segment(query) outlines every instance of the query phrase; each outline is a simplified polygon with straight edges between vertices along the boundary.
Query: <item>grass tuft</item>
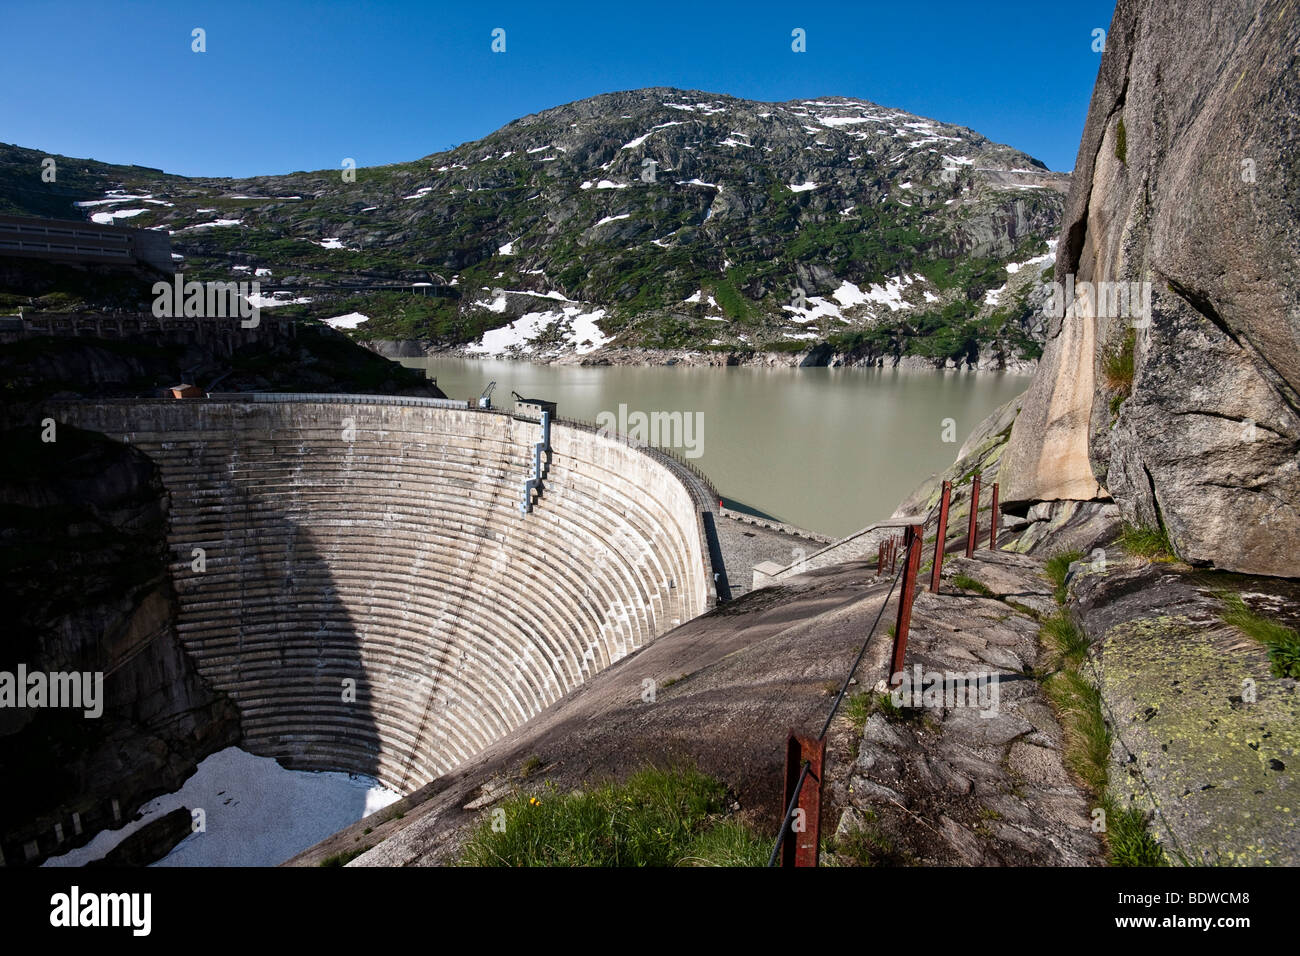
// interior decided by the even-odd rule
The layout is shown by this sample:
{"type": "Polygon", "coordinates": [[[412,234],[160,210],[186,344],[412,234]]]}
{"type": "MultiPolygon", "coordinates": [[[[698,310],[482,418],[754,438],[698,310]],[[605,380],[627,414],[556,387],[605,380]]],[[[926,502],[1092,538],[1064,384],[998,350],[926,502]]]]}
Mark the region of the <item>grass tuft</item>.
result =
{"type": "Polygon", "coordinates": [[[526,758],[521,764],[519,774],[521,777],[526,778],[537,772],[543,766],[543,761],[540,756],[533,754],[526,758]]]}
{"type": "Polygon", "coordinates": [[[1055,555],[1048,559],[1044,568],[1045,573],[1054,586],[1054,596],[1057,603],[1064,604],[1066,597],[1065,579],[1070,565],[1084,556],[1080,550],[1069,550],[1055,555]]]}
{"type": "Polygon", "coordinates": [[[1112,742],[1111,734],[1102,714],[1099,690],[1082,677],[1077,671],[1067,669],[1055,673],[1044,682],[1045,693],[1056,708],[1065,736],[1065,762],[1093,792],[1103,793],[1107,785],[1109,756],[1112,742]]]}
{"type": "Polygon", "coordinates": [[[825,842],[823,857],[830,866],[839,863],[854,866],[884,866],[905,865],[911,862],[898,850],[893,842],[880,828],[875,813],[865,809],[862,813],[865,826],[850,829],[844,836],[833,835],[825,842]]]}
{"type": "Polygon", "coordinates": [[[1134,807],[1121,808],[1111,799],[1104,801],[1110,865],[1120,867],[1168,867],[1169,863],[1163,849],[1150,832],[1146,815],[1134,807]]]}
{"type": "Polygon", "coordinates": [[[327,857],[320,862],[317,866],[324,867],[342,867],[369,850],[372,847],[363,847],[334,854],[327,857]]]}
{"type": "Polygon", "coordinates": [[[1103,359],[1102,366],[1103,375],[1107,388],[1114,393],[1109,404],[1112,417],[1118,414],[1119,406],[1131,395],[1135,373],[1135,355],[1136,331],[1131,328],[1126,332],[1117,349],[1106,354],[1103,359]]]}
{"type": "Polygon", "coordinates": [[[1044,621],[1040,631],[1040,640],[1047,651],[1053,672],[1043,683],[1043,690],[1054,707],[1061,723],[1065,739],[1064,756],[1066,765],[1095,793],[1104,793],[1106,789],[1112,736],[1103,716],[1100,691],[1082,676],[1079,670],[1087,654],[1089,645],[1086,637],[1066,609],[1044,621]]]}
{"type": "Polygon", "coordinates": [[[874,713],[881,713],[888,721],[900,721],[908,719],[910,715],[897,705],[890,694],[866,691],[847,696],[843,705],[843,712],[850,720],[857,733],[861,734],[869,717],[874,713]]]}
{"type": "Polygon", "coordinates": [[[1086,658],[1090,645],[1089,641],[1067,610],[1063,609],[1056,614],[1043,620],[1040,630],[1040,638],[1049,652],[1050,664],[1052,669],[1066,668],[1077,669],[1086,658]]]}
{"type": "MultiPolygon", "coordinates": [[[[1043,681],[1043,689],[1058,717],[1064,734],[1064,759],[1067,766],[1101,802],[1106,814],[1106,843],[1109,862],[1114,866],[1157,866],[1168,865],[1163,850],[1148,830],[1146,817],[1136,809],[1119,807],[1107,791],[1113,737],[1104,715],[1100,690],[1082,675],[1081,669],[1089,651],[1090,642],[1067,609],[1063,608],[1052,617],[1041,620],[1040,642],[1046,650],[1050,673],[1043,681]]],[[[1045,564],[1045,574],[1053,584],[1057,603],[1065,602],[1065,579],[1070,564],[1084,556],[1081,551],[1067,551],[1054,556],[1045,564]]]]}
{"type": "Polygon", "coordinates": [[[1251,610],[1239,594],[1223,593],[1221,597],[1225,605],[1221,618],[1225,623],[1235,627],[1267,647],[1273,676],[1300,678],[1300,632],[1251,610]]]}
{"type": "Polygon", "coordinates": [[[708,829],[699,835],[678,864],[683,866],[744,867],[766,867],[771,847],[766,842],[759,839],[748,827],[734,819],[727,819],[708,829]]]}
{"type": "Polygon", "coordinates": [[[874,709],[872,699],[874,695],[870,691],[847,696],[843,706],[843,711],[845,715],[851,722],[856,732],[860,734],[864,728],[867,720],[874,709]]]}
{"type": "Polygon", "coordinates": [[[1176,559],[1176,554],[1168,536],[1167,529],[1163,527],[1152,529],[1133,524],[1125,523],[1118,538],[1119,544],[1130,554],[1153,561],[1171,561],[1176,559]]]}
{"type": "Polygon", "coordinates": [[[736,820],[726,820],[728,794],[725,785],[692,768],[663,769],[651,768],[637,772],[620,784],[606,783],[579,793],[560,794],[553,789],[540,795],[519,793],[498,805],[504,812],[504,828],[493,828],[500,815],[490,814],[466,844],[459,863],[472,866],[608,866],[763,865],[771,847],[736,820]]]}
{"type": "Polygon", "coordinates": [[[954,586],[960,589],[977,593],[984,596],[990,597],[994,596],[993,591],[981,582],[965,574],[957,574],[951,579],[954,586]]]}

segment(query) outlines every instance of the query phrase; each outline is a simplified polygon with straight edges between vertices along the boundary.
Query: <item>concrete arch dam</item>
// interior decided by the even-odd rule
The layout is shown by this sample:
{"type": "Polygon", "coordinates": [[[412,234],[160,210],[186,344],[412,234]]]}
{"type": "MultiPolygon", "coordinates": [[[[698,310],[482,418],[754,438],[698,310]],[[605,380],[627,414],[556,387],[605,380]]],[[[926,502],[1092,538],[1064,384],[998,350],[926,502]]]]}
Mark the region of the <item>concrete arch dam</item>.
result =
{"type": "Polygon", "coordinates": [[[177,632],[205,678],[233,699],[241,711],[245,748],[298,769],[364,772],[405,793],[468,759],[609,664],[713,606],[716,595],[697,478],[663,458],[577,426],[552,424],[550,461],[541,495],[527,515],[519,507],[541,425],[508,414],[384,401],[136,401],[57,404],[51,411],[56,420],[128,442],[157,462],[170,500],[171,572],[178,598],[177,632]]]}

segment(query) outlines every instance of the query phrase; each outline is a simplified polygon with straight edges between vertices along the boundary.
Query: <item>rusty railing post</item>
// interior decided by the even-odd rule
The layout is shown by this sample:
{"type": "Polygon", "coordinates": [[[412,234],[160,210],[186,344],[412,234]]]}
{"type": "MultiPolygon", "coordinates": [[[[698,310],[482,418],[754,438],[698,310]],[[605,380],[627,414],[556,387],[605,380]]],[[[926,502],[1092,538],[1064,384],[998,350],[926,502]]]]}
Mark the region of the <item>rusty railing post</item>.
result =
{"type": "Polygon", "coordinates": [[[885,543],[883,540],[879,543],[878,552],[877,570],[876,573],[878,577],[884,572],[885,543]]]}
{"type": "Polygon", "coordinates": [[[951,482],[943,481],[942,487],[935,548],[930,585],[930,593],[938,593],[940,584],[940,577],[944,553],[944,549],[951,493],[951,482]]]}
{"type": "Polygon", "coordinates": [[[820,842],[820,807],[825,741],[797,735],[792,728],[788,733],[783,807],[789,807],[795,796],[794,790],[803,775],[803,780],[792,819],[782,822],[787,829],[781,849],[781,867],[814,867],[818,865],[820,842]],[[810,764],[808,774],[802,775],[804,761],[810,764]]]}
{"type": "Polygon", "coordinates": [[[998,482],[994,482],[992,486],[991,513],[991,522],[989,548],[991,550],[996,550],[996,546],[998,529],[999,507],[998,503],[999,497],[999,486],[998,482]]]}
{"type": "Polygon", "coordinates": [[[981,483],[981,474],[977,471],[973,476],[967,541],[966,548],[966,557],[973,557],[976,546],[977,524],[977,516],[981,483]]]}
{"type": "Polygon", "coordinates": [[[902,676],[913,602],[915,597],[916,583],[924,537],[924,525],[909,525],[907,532],[907,548],[904,571],[896,621],[889,683],[891,687],[897,686],[902,676]]]}

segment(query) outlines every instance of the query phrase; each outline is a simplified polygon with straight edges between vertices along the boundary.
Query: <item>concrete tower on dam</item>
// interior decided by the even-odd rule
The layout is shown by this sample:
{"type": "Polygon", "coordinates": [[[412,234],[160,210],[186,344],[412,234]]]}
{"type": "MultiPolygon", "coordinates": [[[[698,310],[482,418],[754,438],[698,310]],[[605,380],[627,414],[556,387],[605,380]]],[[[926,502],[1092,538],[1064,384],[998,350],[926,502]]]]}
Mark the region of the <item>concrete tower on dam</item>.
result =
{"type": "Polygon", "coordinates": [[[238,704],[246,749],[298,769],[363,772],[400,791],[411,791],[465,761],[606,666],[714,605],[716,592],[704,520],[711,496],[698,479],[657,455],[564,421],[551,425],[551,457],[541,492],[527,514],[519,508],[521,482],[529,476],[539,423],[509,414],[396,399],[326,400],[302,401],[195,400],[55,403],[48,409],[56,420],[131,444],[157,462],[170,503],[171,574],[179,603],[177,631],[203,676],[238,704]]]}

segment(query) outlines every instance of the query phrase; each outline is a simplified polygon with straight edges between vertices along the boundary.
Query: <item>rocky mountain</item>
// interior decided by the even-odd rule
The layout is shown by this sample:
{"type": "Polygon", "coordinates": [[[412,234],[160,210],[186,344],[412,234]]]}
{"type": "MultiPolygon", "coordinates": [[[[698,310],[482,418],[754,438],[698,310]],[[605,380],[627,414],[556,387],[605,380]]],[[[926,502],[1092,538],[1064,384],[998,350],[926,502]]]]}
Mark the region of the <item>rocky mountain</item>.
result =
{"type": "Polygon", "coordinates": [[[168,230],[186,274],[202,279],[258,278],[289,309],[324,319],[346,314],[360,339],[417,340],[422,348],[460,347],[477,354],[585,355],[621,346],[730,352],[761,349],[853,362],[916,355],[933,362],[995,364],[1037,357],[1043,331],[1028,300],[1033,282],[1006,289],[1017,264],[1034,261],[1033,278],[1048,265],[1046,240],[1058,232],[1068,177],[968,129],[844,97],[767,104],[702,92],[657,88],[601,95],[521,118],[482,139],[411,163],[234,180],[174,177],[153,170],[58,158],[59,186],[42,186],[39,152],[0,146],[0,200],[9,211],[62,211],[120,224],[168,230]]]}
{"type": "Polygon", "coordinates": [[[1300,543],[1300,224],[1300,168],[1293,146],[1300,137],[1300,83],[1296,69],[1300,27],[1293,5],[1280,0],[1238,7],[1201,2],[1154,6],[1119,0],[1078,154],[1054,270],[1081,283],[1150,284],[1149,315],[1104,299],[1082,300],[1052,322],[1044,357],[1014,428],[1003,466],[1004,502],[1021,509],[1030,504],[1115,499],[1126,520],[1165,533],[1178,556],[1192,563],[1251,573],[1296,576],[1300,543]]]}

